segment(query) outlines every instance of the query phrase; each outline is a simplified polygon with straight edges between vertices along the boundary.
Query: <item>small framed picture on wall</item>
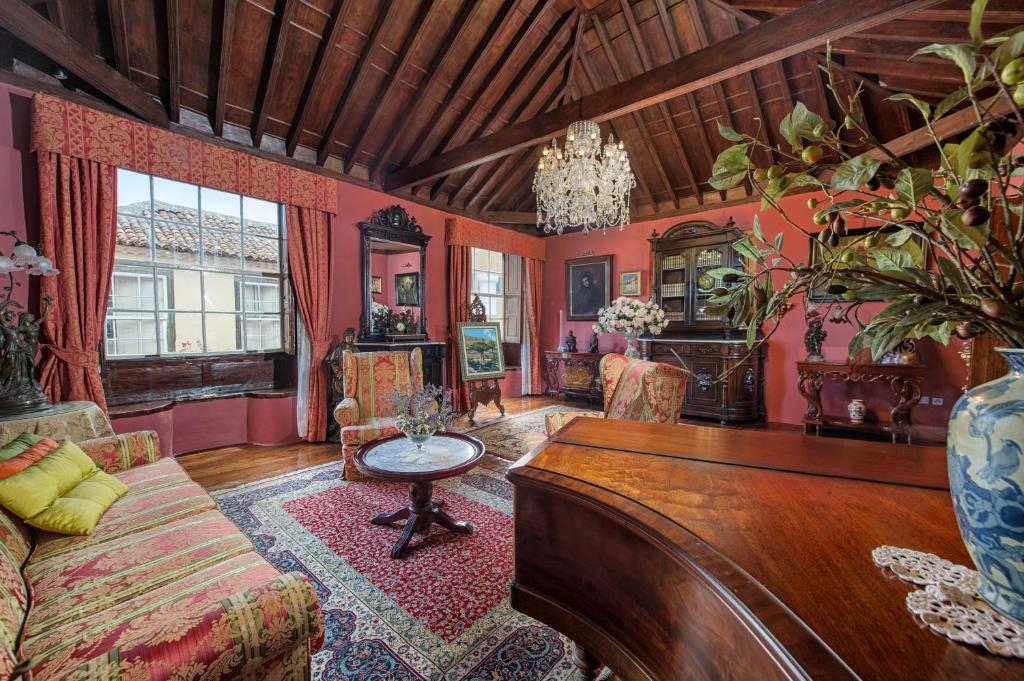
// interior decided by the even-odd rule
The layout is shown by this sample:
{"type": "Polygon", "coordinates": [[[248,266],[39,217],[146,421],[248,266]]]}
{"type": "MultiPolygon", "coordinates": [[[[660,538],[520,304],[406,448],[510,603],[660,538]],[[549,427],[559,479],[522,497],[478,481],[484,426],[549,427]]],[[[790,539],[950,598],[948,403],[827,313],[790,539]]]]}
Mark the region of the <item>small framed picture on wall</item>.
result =
{"type": "Polygon", "coordinates": [[[620,274],[620,296],[642,296],[642,271],[632,271],[630,272],[624,272],[620,274]]]}
{"type": "Polygon", "coordinates": [[[382,276],[371,275],[371,292],[374,294],[382,294],[382,276]]]}

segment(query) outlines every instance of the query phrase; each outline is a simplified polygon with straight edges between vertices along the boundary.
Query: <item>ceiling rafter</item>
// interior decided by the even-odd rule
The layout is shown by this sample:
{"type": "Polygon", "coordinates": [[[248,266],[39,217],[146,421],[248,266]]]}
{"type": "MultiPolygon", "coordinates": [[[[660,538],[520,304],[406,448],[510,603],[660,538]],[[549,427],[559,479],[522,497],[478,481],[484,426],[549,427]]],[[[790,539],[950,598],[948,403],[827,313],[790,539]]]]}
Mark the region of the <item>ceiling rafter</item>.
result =
{"type": "Polygon", "coordinates": [[[256,120],[252,130],[253,145],[259,148],[264,134],[269,114],[269,109],[276,93],[281,65],[284,55],[289,30],[295,10],[299,3],[299,0],[283,0],[284,6],[275,18],[260,79],[262,93],[258,98],[258,104],[256,110],[256,120]]]}
{"type": "Polygon", "coordinates": [[[862,31],[918,9],[936,4],[941,0],[859,0],[856,4],[844,0],[820,0],[813,4],[744,31],[744,39],[702,49],[636,77],[619,86],[607,89],[444,153],[438,156],[389,174],[384,183],[385,191],[394,191],[487,162],[539,142],[561,131],[574,120],[584,118],[600,122],[708,86],[776,60],[799,54],[831,40],[862,31]]]}
{"type": "MultiPolygon", "coordinates": [[[[660,180],[674,206],[678,208],[679,198],[675,191],[672,179],[669,176],[657,147],[654,143],[642,115],[641,111],[635,111],[630,114],[645,146],[649,157],[654,166],[660,180]]],[[[597,16],[592,16],[592,25],[602,47],[603,52],[611,67],[616,83],[623,83],[627,78],[618,60],[603,23],[597,16]]],[[[589,55],[584,55],[585,60],[589,59],[589,55]]],[[[652,206],[656,209],[657,205],[655,201],[652,206]]]]}
{"type": "MultiPolygon", "coordinates": [[[[531,55],[511,80],[514,85],[507,88],[480,125],[469,136],[469,142],[488,132],[493,124],[500,119],[501,114],[509,103],[519,92],[521,87],[532,82],[533,86],[528,94],[521,98],[520,103],[506,118],[509,123],[518,122],[522,117],[523,112],[530,104],[540,90],[550,82],[551,76],[559,67],[564,65],[571,51],[571,45],[567,38],[573,19],[578,13],[578,9],[562,17],[555,27],[554,36],[542,43],[531,55]],[[550,58],[550,61],[538,78],[534,78],[534,71],[550,58]],[[557,50],[557,55],[550,56],[557,50]],[[560,42],[562,47],[558,49],[560,42]]],[[[462,180],[448,196],[448,206],[454,199],[476,175],[478,168],[467,172],[462,180]]]]}
{"type": "MultiPolygon", "coordinates": [[[[553,83],[564,82],[564,76],[559,76],[558,72],[563,71],[571,57],[571,44],[567,42],[557,56],[550,63],[548,67],[540,77],[534,81],[529,92],[523,97],[519,105],[506,119],[510,122],[517,122],[533,114],[528,113],[530,105],[534,104],[542,91],[553,83]]],[[[472,185],[483,170],[483,166],[468,170],[463,179],[448,196],[448,205],[452,205],[455,198],[468,186],[472,185]]],[[[560,96],[564,91],[564,87],[552,89],[560,96]]],[[[548,109],[546,105],[533,111],[534,114],[548,109]]]]}
{"type": "MultiPolygon", "coordinates": [[[[684,9],[700,48],[705,49],[711,46],[706,23],[700,0],[684,0],[684,9]]],[[[711,88],[724,125],[735,130],[736,126],[732,112],[721,81],[712,84],[711,88]]],[[[744,181],[744,187],[748,194],[752,194],[752,188],[749,181],[744,181]]]]}
{"type": "MultiPolygon", "coordinates": [[[[728,0],[738,10],[757,11],[770,14],[783,14],[810,4],[814,0],[728,0]]],[[[959,8],[939,7],[919,10],[908,15],[908,19],[920,21],[941,21],[968,22],[970,18],[970,7],[959,8]]],[[[991,0],[985,13],[998,17],[1000,21],[1008,23],[1024,23],[1024,13],[1019,4],[1018,0],[991,0]]]]}
{"type": "MultiPolygon", "coordinates": [[[[430,154],[431,158],[443,152],[455,136],[459,134],[472,119],[482,105],[483,95],[499,75],[515,57],[523,47],[527,37],[537,29],[541,19],[554,4],[554,0],[541,0],[532,12],[530,16],[520,27],[512,41],[507,45],[501,56],[497,59],[469,98],[469,105],[462,110],[453,125],[449,125],[430,154]]],[[[431,195],[436,195],[436,189],[431,189],[431,195]]]]}
{"type": "MultiPolygon", "coordinates": [[[[433,59],[427,68],[424,76],[414,93],[414,100],[425,101],[427,95],[439,79],[443,65],[452,54],[458,44],[458,40],[469,23],[470,18],[484,5],[473,0],[464,0],[461,8],[455,20],[441,42],[442,48],[436,52],[433,59]]],[[[376,158],[370,170],[370,177],[372,181],[378,180],[382,171],[399,140],[409,124],[410,119],[417,110],[416,106],[407,106],[399,114],[386,133],[384,146],[377,151],[376,158]]]]}
{"type": "Polygon", "coordinates": [[[569,101],[573,89],[575,78],[575,71],[578,63],[582,40],[583,35],[589,15],[589,11],[583,10],[580,14],[577,20],[577,24],[574,37],[572,54],[570,58],[569,66],[566,78],[566,84],[562,96],[562,103],[569,101]]]}
{"type": "Polygon", "coordinates": [[[18,1],[7,3],[0,15],[0,28],[5,29],[23,42],[74,74],[107,97],[147,121],[166,128],[171,123],[162,105],[143,89],[103,61],[99,59],[88,49],[51,23],[28,4],[18,1]]]}
{"type": "Polygon", "coordinates": [[[311,111],[311,100],[314,93],[320,91],[323,80],[329,70],[327,66],[330,60],[331,54],[345,27],[345,19],[357,0],[336,0],[328,19],[312,67],[309,72],[299,102],[297,115],[290,128],[286,142],[286,155],[293,156],[311,111]]]}
{"type": "Polygon", "coordinates": [[[221,20],[221,32],[218,59],[218,74],[214,99],[213,131],[216,136],[221,137],[223,133],[225,114],[227,90],[227,81],[230,70],[231,50],[233,42],[234,31],[238,0],[224,0],[221,20]]]}
{"type": "Polygon", "coordinates": [[[317,164],[321,166],[325,165],[331,146],[334,142],[342,123],[345,119],[344,115],[353,99],[351,95],[356,90],[366,71],[372,62],[380,40],[384,27],[393,23],[394,14],[400,7],[403,2],[392,0],[383,0],[382,7],[385,11],[379,9],[373,25],[355,67],[350,73],[326,130],[317,153],[317,164]]]}
{"type": "Polygon", "coordinates": [[[181,98],[180,85],[180,47],[179,24],[179,0],[166,0],[167,42],[168,88],[168,107],[170,119],[176,123],[180,121],[181,98]]]}
{"type": "Polygon", "coordinates": [[[110,34],[114,52],[114,66],[122,75],[129,77],[130,71],[127,37],[122,0],[106,0],[106,6],[108,15],[110,34]]]}
{"type": "MultiPolygon", "coordinates": [[[[687,156],[685,148],[682,142],[681,136],[666,102],[659,102],[656,106],[666,128],[668,136],[673,145],[676,154],[681,164],[696,198],[699,203],[703,203],[703,197],[690,160],[687,156]]],[[[649,48],[643,37],[633,9],[628,0],[619,0],[631,37],[634,48],[640,58],[644,71],[650,71],[654,66],[654,60],[649,48]]]]}
{"type": "MultiPolygon", "coordinates": [[[[477,44],[473,52],[464,64],[462,69],[447,91],[441,103],[433,112],[442,112],[437,116],[424,116],[424,123],[437,121],[448,109],[452,103],[461,93],[463,88],[483,65],[483,56],[491,44],[506,30],[516,13],[514,9],[520,4],[521,0],[506,0],[492,21],[483,37],[477,44]]],[[[418,130],[419,134],[415,138],[415,142],[402,160],[401,166],[405,167],[415,160],[425,144],[429,136],[424,130],[418,130]]]]}
{"type": "MultiPolygon", "coordinates": [[[[386,77],[383,95],[376,99],[374,110],[386,110],[401,80],[403,72],[407,69],[426,34],[426,26],[430,24],[442,4],[439,0],[424,0],[419,12],[399,50],[401,56],[398,63],[386,77]]],[[[349,174],[367,137],[371,135],[380,119],[373,115],[374,111],[367,111],[358,129],[352,145],[344,161],[344,173],[349,174]]]]}

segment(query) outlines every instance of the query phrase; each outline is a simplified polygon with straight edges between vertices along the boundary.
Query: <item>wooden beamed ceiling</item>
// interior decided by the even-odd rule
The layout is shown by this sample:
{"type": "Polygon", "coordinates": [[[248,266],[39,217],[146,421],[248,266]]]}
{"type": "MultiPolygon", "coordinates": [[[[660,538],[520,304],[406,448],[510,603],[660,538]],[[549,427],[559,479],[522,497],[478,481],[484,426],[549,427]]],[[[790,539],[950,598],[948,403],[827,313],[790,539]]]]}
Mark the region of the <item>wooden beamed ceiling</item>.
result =
{"type": "MultiPolygon", "coordinates": [[[[895,89],[935,101],[956,87],[959,71],[934,56],[907,60],[917,48],[930,42],[958,42],[966,36],[971,0],[588,0],[6,0],[0,20],[0,68],[45,84],[77,89],[157,125],[181,125],[337,176],[458,213],[529,231],[534,213],[532,178],[540,141],[563,134],[565,122],[582,112],[625,143],[639,183],[633,197],[635,219],[677,214],[749,199],[750,187],[717,193],[707,183],[715,157],[728,143],[717,134],[718,122],[778,144],[778,124],[798,99],[820,114],[836,116],[819,69],[826,39],[832,39],[840,89],[848,92],[863,84],[862,106],[870,128],[882,141],[905,137],[922,124],[917,113],[885,99],[895,89]]],[[[1024,9],[1019,0],[990,0],[984,31],[991,35],[1024,23],[1024,9]]]]}

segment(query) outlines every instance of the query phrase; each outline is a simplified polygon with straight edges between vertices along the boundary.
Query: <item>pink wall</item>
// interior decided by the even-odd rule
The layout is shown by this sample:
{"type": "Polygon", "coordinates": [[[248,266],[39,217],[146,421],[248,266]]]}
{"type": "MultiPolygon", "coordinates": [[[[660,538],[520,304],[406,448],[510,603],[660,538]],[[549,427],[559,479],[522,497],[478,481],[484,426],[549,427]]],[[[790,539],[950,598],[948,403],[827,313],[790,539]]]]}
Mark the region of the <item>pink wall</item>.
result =
{"type": "MultiPolygon", "coordinates": [[[[650,245],[647,240],[655,228],[660,235],[673,225],[690,220],[706,220],[723,225],[731,216],[739,228],[745,231],[751,229],[753,216],[758,213],[765,236],[771,240],[780,231],[785,233],[784,253],[805,262],[808,254],[808,240],[771,211],[761,213],[756,203],[728,208],[712,209],[696,214],[632,224],[624,229],[586,235],[578,233],[550,238],[544,275],[545,287],[541,326],[542,345],[545,350],[555,349],[559,345],[558,312],[566,310],[564,264],[566,259],[590,255],[612,254],[612,298],[619,297],[619,272],[641,270],[644,299],[651,295],[650,245]]],[[[795,362],[807,355],[803,345],[805,326],[801,309],[798,304],[784,319],[779,330],[769,342],[766,370],[766,400],[768,421],[800,424],[807,403],[798,392],[795,362]]],[[[923,361],[932,369],[924,381],[924,395],[943,397],[943,406],[919,405],[914,411],[914,421],[928,425],[944,425],[966,376],[964,364],[957,354],[959,340],[947,347],[925,341],[920,344],[923,361]]],[[[850,398],[866,398],[869,408],[876,412],[885,412],[890,401],[888,389],[877,386],[826,384],[822,394],[826,413],[843,414],[850,398]]],[[[855,330],[851,326],[827,323],[825,329],[829,333],[822,352],[827,358],[841,359],[847,356],[847,345],[855,330]]],[[[783,199],[784,209],[800,224],[805,224],[816,230],[810,219],[812,212],[806,206],[807,194],[783,199]]],[[[564,322],[562,335],[571,328],[577,337],[579,348],[585,348],[590,338],[592,322],[564,322]]],[[[622,351],[626,344],[620,335],[600,337],[600,352],[622,351]]]]}
{"type": "MultiPolygon", "coordinates": [[[[38,242],[38,184],[35,160],[29,149],[30,141],[31,93],[26,90],[0,83],[0,231],[17,231],[18,238],[34,244],[38,242]]],[[[28,275],[18,274],[15,279],[22,284],[15,291],[15,299],[24,305],[29,300],[28,275]]],[[[0,250],[9,254],[14,245],[7,236],[0,239],[0,250]]],[[[37,294],[34,286],[31,297],[34,304],[37,294]]]]}

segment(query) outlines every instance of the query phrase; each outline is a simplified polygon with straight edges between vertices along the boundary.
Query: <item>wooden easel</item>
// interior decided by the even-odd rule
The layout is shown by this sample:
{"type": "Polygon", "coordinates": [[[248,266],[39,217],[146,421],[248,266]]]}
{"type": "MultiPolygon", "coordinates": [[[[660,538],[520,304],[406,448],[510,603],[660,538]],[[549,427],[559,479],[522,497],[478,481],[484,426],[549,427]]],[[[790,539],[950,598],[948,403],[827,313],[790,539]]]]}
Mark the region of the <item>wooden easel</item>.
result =
{"type": "MultiPolygon", "coordinates": [[[[475,425],[475,414],[478,406],[486,406],[492,402],[499,410],[502,418],[505,414],[505,408],[501,403],[501,391],[498,379],[482,379],[466,381],[469,388],[469,403],[471,408],[469,414],[469,424],[475,425]]],[[[474,295],[474,298],[469,307],[469,322],[486,322],[486,309],[478,295],[474,295]]]]}

